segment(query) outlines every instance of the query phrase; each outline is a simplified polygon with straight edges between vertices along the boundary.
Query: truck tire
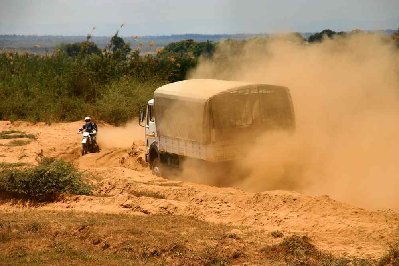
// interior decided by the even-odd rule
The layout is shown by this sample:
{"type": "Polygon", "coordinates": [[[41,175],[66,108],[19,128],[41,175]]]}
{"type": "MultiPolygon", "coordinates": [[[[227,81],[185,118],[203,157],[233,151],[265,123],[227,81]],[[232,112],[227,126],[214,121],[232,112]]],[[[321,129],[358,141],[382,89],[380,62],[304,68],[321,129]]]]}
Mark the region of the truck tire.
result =
{"type": "Polygon", "coordinates": [[[155,157],[151,165],[152,171],[153,174],[159,177],[163,176],[162,175],[162,170],[161,163],[159,157],[155,157]]]}

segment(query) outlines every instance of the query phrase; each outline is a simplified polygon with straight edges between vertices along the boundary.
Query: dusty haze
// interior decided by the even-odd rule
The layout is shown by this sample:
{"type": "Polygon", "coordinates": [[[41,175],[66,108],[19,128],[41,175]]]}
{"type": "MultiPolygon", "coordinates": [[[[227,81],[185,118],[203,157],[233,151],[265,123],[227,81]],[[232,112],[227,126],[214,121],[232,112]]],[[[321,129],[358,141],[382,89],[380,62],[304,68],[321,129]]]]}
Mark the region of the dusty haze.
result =
{"type": "Polygon", "coordinates": [[[390,39],[379,35],[356,33],[344,38],[328,39],[318,44],[306,44],[294,36],[284,36],[271,39],[248,41],[241,49],[229,42],[221,43],[212,61],[203,60],[191,75],[192,78],[212,78],[264,83],[289,86],[296,112],[297,128],[295,135],[269,134],[261,137],[241,163],[251,169],[250,177],[237,184],[249,190],[283,189],[291,189],[313,194],[327,194],[335,198],[365,207],[398,209],[399,205],[399,120],[399,52],[390,39]]]}
{"type": "Polygon", "coordinates": [[[132,144],[135,140],[142,140],[145,136],[143,127],[139,126],[138,120],[133,120],[128,122],[125,126],[121,127],[115,127],[105,124],[99,126],[98,138],[98,142],[101,148],[130,148],[132,144]]]}

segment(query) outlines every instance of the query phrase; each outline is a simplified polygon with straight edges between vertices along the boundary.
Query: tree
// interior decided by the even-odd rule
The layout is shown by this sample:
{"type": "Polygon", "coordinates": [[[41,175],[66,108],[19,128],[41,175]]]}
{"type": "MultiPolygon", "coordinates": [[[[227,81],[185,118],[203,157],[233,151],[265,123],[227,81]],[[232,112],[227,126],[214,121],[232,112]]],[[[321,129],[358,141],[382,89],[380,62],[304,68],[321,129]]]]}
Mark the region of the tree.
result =
{"type": "Polygon", "coordinates": [[[81,43],[80,44],[80,55],[100,54],[101,54],[101,51],[95,43],[90,41],[86,41],[81,43]]]}
{"type": "Polygon", "coordinates": [[[63,52],[67,55],[71,57],[74,57],[78,55],[80,51],[80,43],[74,43],[70,44],[61,44],[60,49],[63,52]]]}
{"type": "Polygon", "coordinates": [[[116,52],[121,49],[125,46],[125,41],[120,37],[116,34],[111,38],[110,43],[110,47],[112,51],[112,52],[116,52]]]}
{"type": "Polygon", "coordinates": [[[191,39],[187,39],[189,40],[184,40],[177,42],[175,42],[171,43],[164,47],[160,54],[162,55],[169,54],[191,54],[196,57],[198,57],[202,55],[205,56],[212,56],[215,50],[215,45],[214,43],[210,41],[202,42],[196,42],[191,39]]]}
{"type": "Polygon", "coordinates": [[[167,45],[157,54],[157,58],[162,66],[167,69],[168,75],[168,80],[171,82],[181,80],[185,78],[188,71],[196,66],[198,62],[198,58],[201,56],[207,57],[211,57],[215,50],[215,44],[209,41],[205,42],[196,42],[191,39],[183,40],[178,42],[174,42],[167,45]]]}
{"type": "Polygon", "coordinates": [[[312,34],[314,35],[309,36],[308,41],[308,42],[312,43],[313,42],[322,42],[320,41],[324,40],[322,39],[327,37],[331,39],[336,35],[343,35],[346,33],[342,32],[336,32],[329,29],[326,29],[318,33],[312,34]]]}
{"type": "Polygon", "coordinates": [[[108,46],[108,50],[112,52],[114,58],[121,59],[126,59],[127,56],[131,50],[130,45],[127,43],[125,43],[124,39],[118,36],[118,30],[113,37],[112,37],[108,46]]]}
{"type": "Polygon", "coordinates": [[[399,29],[398,27],[397,31],[392,34],[392,37],[393,39],[396,43],[399,48],[399,29]]]}
{"type": "Polygon", "coordinates": [[[83,41],[85,42],[66,44],[61,44],[60,48],[61,52],[65,53],[67,56],[71,57],[75,57],[79,55],[82,55],[99,54],[102,52],[101,51],[94,42],[88,41],[83,41]]]}

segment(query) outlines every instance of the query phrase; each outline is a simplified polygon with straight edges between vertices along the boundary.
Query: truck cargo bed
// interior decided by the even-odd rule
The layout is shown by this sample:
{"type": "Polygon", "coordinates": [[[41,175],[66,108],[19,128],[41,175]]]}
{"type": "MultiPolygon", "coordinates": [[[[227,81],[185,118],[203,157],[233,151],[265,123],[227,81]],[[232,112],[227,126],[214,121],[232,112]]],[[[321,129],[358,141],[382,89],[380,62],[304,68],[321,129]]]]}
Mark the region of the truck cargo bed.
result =
{"type": "Polygon", "coordinates": [[[178,155],[188,157],[214,162],[233,160],[238,158],[241,150],[243,149],[242,144],[201,144],[196,141],[186,140],[177,138],[167,137],[159,137],[159,143],[160,151],[178,155]]]}

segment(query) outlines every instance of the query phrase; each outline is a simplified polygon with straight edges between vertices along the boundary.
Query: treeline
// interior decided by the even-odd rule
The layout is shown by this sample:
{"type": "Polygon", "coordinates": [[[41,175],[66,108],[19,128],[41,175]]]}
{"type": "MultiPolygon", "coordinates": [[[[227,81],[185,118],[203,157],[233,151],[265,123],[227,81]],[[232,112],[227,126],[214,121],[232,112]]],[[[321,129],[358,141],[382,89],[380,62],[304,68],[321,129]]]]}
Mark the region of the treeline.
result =
{"type": "MultiPolygon", "coordinates": [[[[187,40],[171,43],[160,49],[156,53],[143,55],[138,49],[132,49],[130,45],[116,33],[105,48],[99,48],[91,39],[90,35],[82,42],[60,45],[53,53],[44,55],[26,54],[11,52],[0,52],[0,120],[21,120],[55,122],[60,121],[73,121],[78,120],[87,115],[116,125],[121,124],[136,116],[141,108],[152,95],[154,90],[161,85],[186,78],[188,72],[196,66],[200,57],[211,58],[218,44],[210,41],[198,42],[191,40],[187,40]]],[[[297,32],[298,39],[309,43],[322,41],[326,38],[332,38],[337,35],[344,36],[348,33],[325,30],[310,36],[307,40],[297,32]]],[[[242,46],[248,41],[228,40],[233,55],[242,51],[242,46]]],[[[399,44],[399,31],[393,34],[392,38],[399,44]]],[[[262,42],[267,43],[267,38],[258,38],[262,42]]]]}
{"type": "Polygon", "coordinates": [[[0,54],[0,120],[15,120],[44,121],[49,122],[78,120],[87,115],[114,124],[120,124],[138,115],[140,107],[144,105],[157,87],[164,84],[184,79],[187,71],[196,66],[199,56],[211,56],[215,48],[215,44],[211,42],[196,42],[189,40],[169,44],[155,54],[140,55],[140,51],[131,49],[129,44],[115,33],[106,49],[101,49],[88,38],[85,42],[60,45],[54,53],[46,55],[23,54],[6,52],[0,54]]]}

